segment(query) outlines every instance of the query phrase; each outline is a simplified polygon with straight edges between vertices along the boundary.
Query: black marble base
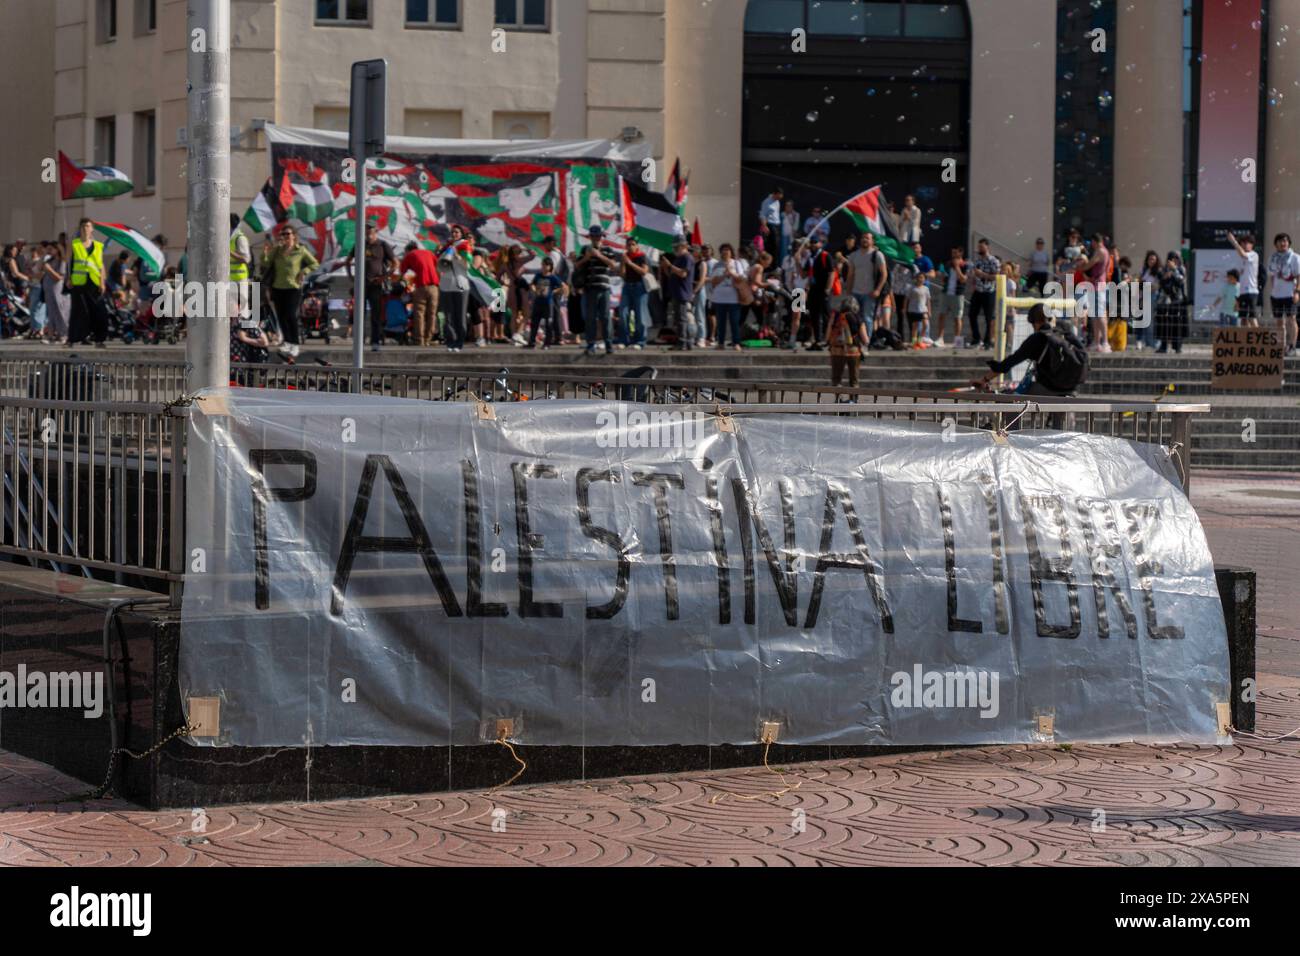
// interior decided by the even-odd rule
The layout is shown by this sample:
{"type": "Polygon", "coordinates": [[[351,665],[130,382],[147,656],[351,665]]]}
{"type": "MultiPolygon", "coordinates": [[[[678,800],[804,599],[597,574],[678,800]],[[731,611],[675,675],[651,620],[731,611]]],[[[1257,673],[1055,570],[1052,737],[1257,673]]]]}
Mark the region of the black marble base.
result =
{"type": "MultiPolygon", "coordinates": [[[[179,615],[165,609],[143,608],[123,611],[111,635],[120,746],[143,755],[116,761],[113,791],[151,809],[258,802],[323,800],[490,788],[508,781],[519,768],[506,748],[496,745],[437,747],[208,748],[173,740],[144,755],[183,723],[176,673],[180,636],[179,615]]],[[[146,596],[144,592],[0,564],[0,670],[32,669],[89,671],[103,668],[103,628],[106,613],[117,600],[146,596]]],[[[529,767],[518,783],[539,783],[756,766],[763,760],[763,746],[539,747],[516,745],[516,751],[529,767]]],[[[48,763],[95,788],[104,781],[111,747],[107,712],[95,720],[67,710],[0,710],[0,747],[48,763]]],[[[1242,681],[1255,676],[1254,572],[1219,568],[1218,577],[1228,627],[1234,725],[1246,731],[1254,728],[1254,702],[1241,699],[1242,681]]],[[[903,748],[777,745],[768,754],[772,766],[898,752],[903,748]]]]}

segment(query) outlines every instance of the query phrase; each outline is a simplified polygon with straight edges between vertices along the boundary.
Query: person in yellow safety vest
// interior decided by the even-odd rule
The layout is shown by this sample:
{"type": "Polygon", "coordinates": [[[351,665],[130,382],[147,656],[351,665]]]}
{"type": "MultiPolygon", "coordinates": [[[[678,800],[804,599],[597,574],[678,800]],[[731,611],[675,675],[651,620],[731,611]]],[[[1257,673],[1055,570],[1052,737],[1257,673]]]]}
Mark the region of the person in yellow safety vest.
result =
{"type": "Polygon", "coordinates": [[[248,285],[250,277],[250,265],[252,258],[251,246],[247,237],[240,229],[240,218],[233,212],[230,216],[231,234],[229,246],[230,250],[229,279],[232,286],[229,297],[230,308],[228,314],[233,318],[238,318],[242,310],[252,310],[253,306],[248,285]]]}
{"type": "Polygon", "coordinates": [[[103,261],[103,244],[93,239],[94,223],[86,217],[79,221],[79,234],[71,243],[71,267],[68,280],[72,303],[68,343],[70,347],[93,336],[96,348],[104,348],[108,330],[107,316],[103,302],[105,283],[105,271],[103,261]]]}

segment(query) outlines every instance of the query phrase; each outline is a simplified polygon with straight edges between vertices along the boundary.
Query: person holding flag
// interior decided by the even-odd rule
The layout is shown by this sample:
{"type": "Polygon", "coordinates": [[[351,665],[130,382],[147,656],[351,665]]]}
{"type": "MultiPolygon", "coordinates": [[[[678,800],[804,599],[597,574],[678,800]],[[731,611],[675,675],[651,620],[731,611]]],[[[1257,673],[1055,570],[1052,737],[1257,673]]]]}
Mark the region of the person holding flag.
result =
{"type": "Polygon", "coordinates": [[[69,348],[93,335],[96,348],[106,348],[107,318],[103,303],[105,288],[105,269],[103,259],[104,244],[93,238],[95,223],[87,217],[79,221],[79,232],[71,244],[71,267],[68,282],[71,291],[72,307],[68,341],[69,348]]]}

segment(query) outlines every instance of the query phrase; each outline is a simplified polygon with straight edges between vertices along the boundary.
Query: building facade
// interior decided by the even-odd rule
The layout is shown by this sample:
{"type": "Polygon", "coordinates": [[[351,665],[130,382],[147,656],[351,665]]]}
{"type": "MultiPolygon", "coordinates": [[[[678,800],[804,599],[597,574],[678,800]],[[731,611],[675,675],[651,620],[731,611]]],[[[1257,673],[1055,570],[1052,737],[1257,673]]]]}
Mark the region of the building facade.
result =
{"type": "MultiPolygon", "coordinates": [[[[927,243],[938,249],[978,234],[1019,255],[1071,223],[1112,232],[1125,250],[1176,248],[1188,228],[1190,149],[1187,128],[1196,57],[1183,30],[1200,4],[1226,0],[957,0],[232,0],[232,208],[240,213],[269,173],[262,123],[339,129],[346,125],[350,62],[384,56],[390,64],[390,133],[477,139],[644,137],[660,162],[661,185],[675,156],[691,171],[689,212],[712,242],[753,236],[760,199],[779,184],[804,214],[881,182],[895,202],[911,192],[923,208],[927,243]]],[[[185,244],[186,0],[5,0],[0,6],[0,71],[13,95],[0,102],[0,120],[11,134],[0,174],[0,226],[8,237],[39,238],[73,228],[82,214],[165,234],[173,254],[185,244]],[[137,189],[115,199],[64,203],[40,172],[59,149],[80,163],[100,162],[126,170],[137,189]]],[[[1260,43],[1268,55],[1262,130],[1258,172],[1266,233],[1294,229],[1300,212],[1295,133],[1300,101],[1300,37],[1289,43],[1289,23],[1300,24],[1300,0],[1270,0],[1260,43]]]]}

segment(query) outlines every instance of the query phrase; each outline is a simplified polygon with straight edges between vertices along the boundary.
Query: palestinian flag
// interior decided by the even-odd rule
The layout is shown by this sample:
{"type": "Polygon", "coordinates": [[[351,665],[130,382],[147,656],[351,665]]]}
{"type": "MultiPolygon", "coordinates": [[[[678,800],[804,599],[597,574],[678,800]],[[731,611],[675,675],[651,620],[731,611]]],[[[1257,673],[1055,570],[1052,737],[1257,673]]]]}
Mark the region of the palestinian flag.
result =
{"type": "Polygon", "coordinates": [[[269,177],[262,189],[254,199],[243,219],[255,233],[267,232],[288,218],[287,208],[292,201],[292,193],[284,189],[288,179],[282,179],[281,188],[277,189],[269,177]]]}
{"type": "Polygon", "coordinates": [[[289,217],[305,224],[311,224],[329,217],[333,210],[333,195],[323,170],[307,167],[287,169],[281,191],[288,194],[289,199],[286,205],[289,217]]]}
{"type": "Polygon", "coordinates": [[[115,242],[142,259],[152,275],[161,276],[166,266],[165,255],[161,249],[149,239],[124,224],[94,222],[94,228],[104,236],[107,243],[115,242]]]}
{"type": "Polygon", "coordinates": [[[682,221],[673,203],[663,194],[645,189],[621,177],[620,182],[623,232],[644,245],[662,252],[671,252],[675,241],[686,236],[682,221]]]}
{"type": "Polygon", "coordinates": [[[471,264],[468,269],[470,283],[474,291],[484,303],[491,304],[494,300],[495,291],[501,288],[501,284],[491,273],[475,267],[471,264]]]}
{"type": "Polygon", "coordinates": [[[83,198],[109,198],[131,191],[134,186],[124,173],[112,167],[102,166],[78,167],[63,152],[59,151],[58,156],[60,171],[61,196],[64,201],[83,198]]]}
{"type": "Polygon", "coordinates": [[[684,179],[681,172],[680,159],[676,159],[665,194],[677,210],[679,215],[683,215],[687,201],[689,188],[689,173],[684,179]]]}
{"type": "Polygon", "coordinates": [[[878,186],[865,191],[842,205],[838,210],[846,213],[853,221],[857,232],[871,232],[875,237],[877,246],[888,258],[907,263],[914,262],[915,256],[913,250],[898,238],[884,198],[882,188],[878,186]]]}

